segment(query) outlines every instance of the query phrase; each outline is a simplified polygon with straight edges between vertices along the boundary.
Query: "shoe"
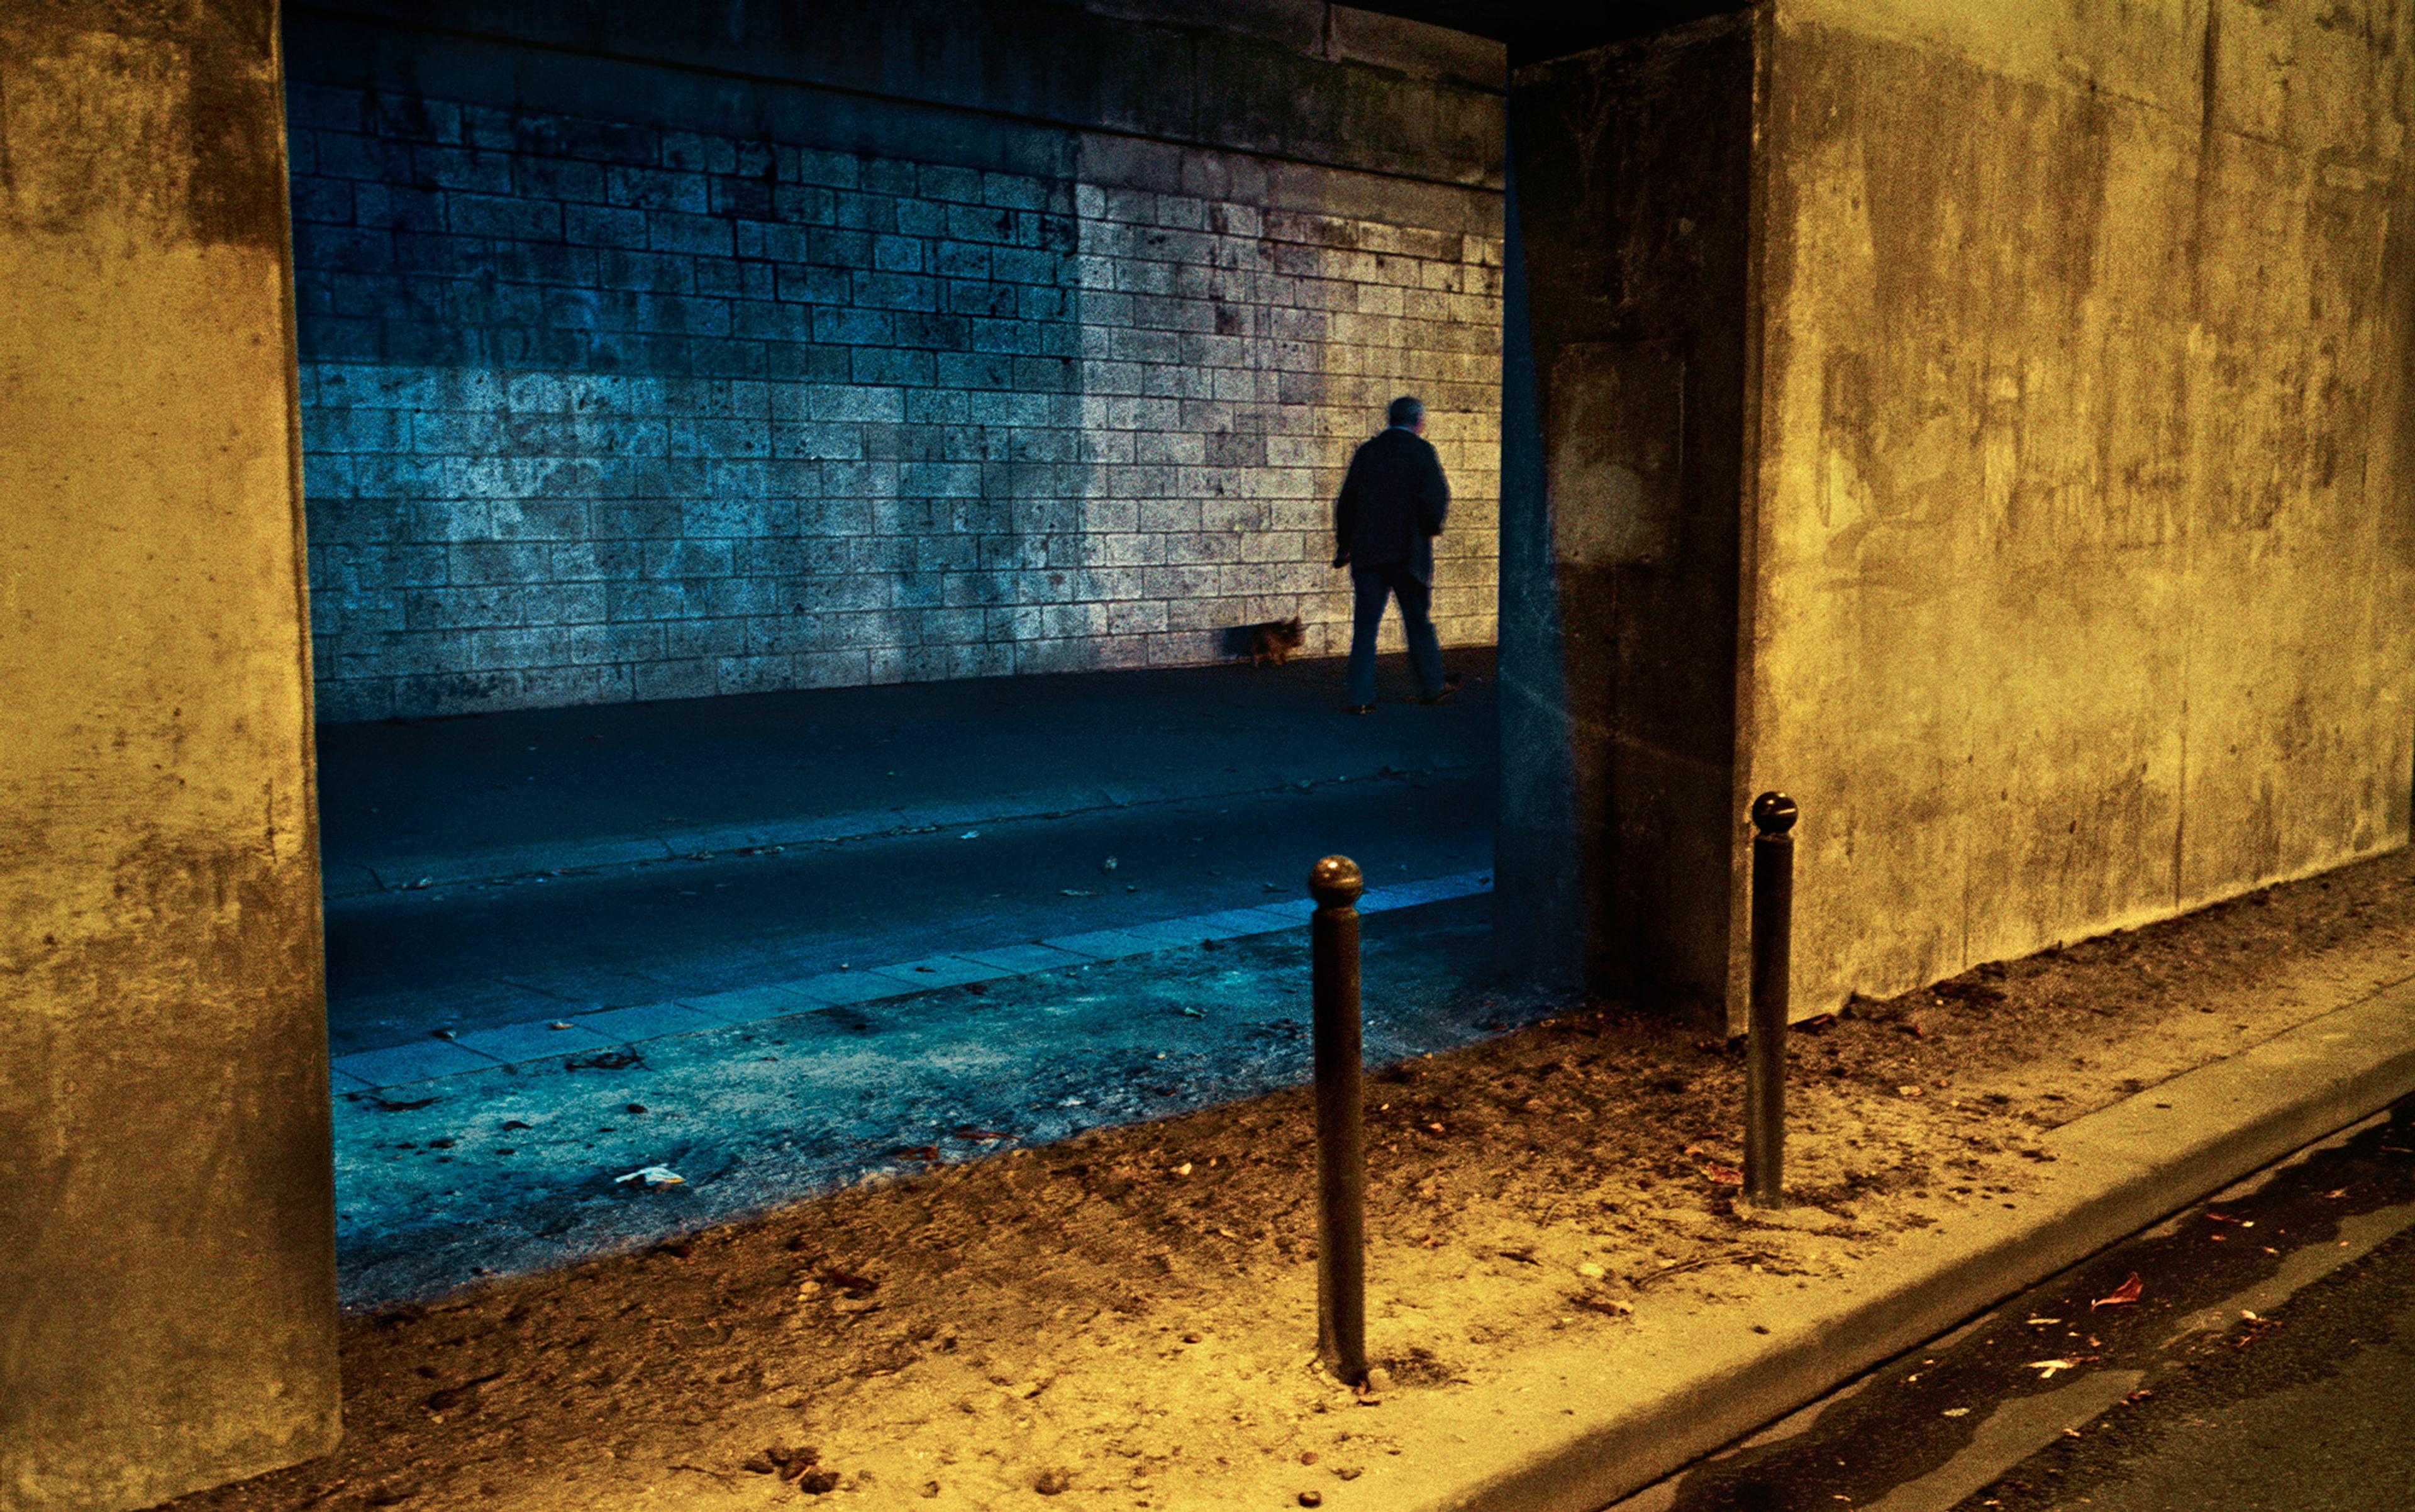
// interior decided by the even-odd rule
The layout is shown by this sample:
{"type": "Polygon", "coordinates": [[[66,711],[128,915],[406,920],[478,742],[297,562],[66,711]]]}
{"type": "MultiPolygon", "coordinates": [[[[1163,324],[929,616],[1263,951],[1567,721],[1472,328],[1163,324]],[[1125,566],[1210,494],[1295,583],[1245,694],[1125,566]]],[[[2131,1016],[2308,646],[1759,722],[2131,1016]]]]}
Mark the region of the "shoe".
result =
{"type": "Polygon", "coordinates": [[[1418,703],[1423,706],[1436,706],[1448,703],[1454,698],[1463,681],[1463,676],[1452,675],[1446,678],[1443,687],[1437,693],[1418,698],[1418,703]]]}
{"type": "Polygon", "coordinates": [[[1342,706],[1342,711],[1349,714],[1361,716],[1370,715],[1374,711],[1375,705],[1372,702],[1366,704],[1342,706]]]}

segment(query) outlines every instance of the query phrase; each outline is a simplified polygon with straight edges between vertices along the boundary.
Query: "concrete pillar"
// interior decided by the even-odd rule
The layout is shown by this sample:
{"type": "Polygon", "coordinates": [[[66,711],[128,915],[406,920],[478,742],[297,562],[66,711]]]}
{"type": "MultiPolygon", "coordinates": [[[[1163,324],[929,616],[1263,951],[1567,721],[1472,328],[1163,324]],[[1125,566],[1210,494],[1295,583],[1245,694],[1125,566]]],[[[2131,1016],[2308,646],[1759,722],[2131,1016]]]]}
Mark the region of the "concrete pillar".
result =
{"type": "Polygon", "coordinates": [[[2152,921],[2408,843],[2415,636],[2415,38],[2404,24],[2348,23],[2319,0],[2228,0],[2165,7],[1770,0],[1751,11],[1514,70],[1501,604],[1505,795],[1498,876],[1503,962],[1529,977],[1740,1016],[1743,809],[1757,788],[1783,787],[1801,803],[1792,998],[1799,1014],[1922,985],[1988,961],[2152,921]]]}
{"type": "Polygon", "coordinates": [[[1750,353],[1747,280],[1755,50],[1751,18],[1735,15],[1521,68],[1512,79],[1505,370],[1501,645],[1503,806],[1496,872],[1500,964],[1529,979],[1717,1016],[1730,996],[1737,825],[1735,708],[1746,394],[1750,353]]]}
{"type": "Polygon", "coordinates": [[[338,1437],[332,1195],[282,130],[273,0],[20,0],[0,9],[0,1508],[85,1512],[131,1507],[323,1452],[338,1437]]]}
{"type": "Polygon", "coordinates": [[[2230,0],[2142,7],[1784,0],[1773,7],[1762,125],[1761,357],[1744,722],[1750,770],[1802,801],[1793,958],[1797,1011],[1821,1012],[1855,990],[1881,996],[2052,944],[2152,921],[2406,844],[2415,666],[2415,40],[2405,4],[2345,11],[2324,0],[2230,0]]]}

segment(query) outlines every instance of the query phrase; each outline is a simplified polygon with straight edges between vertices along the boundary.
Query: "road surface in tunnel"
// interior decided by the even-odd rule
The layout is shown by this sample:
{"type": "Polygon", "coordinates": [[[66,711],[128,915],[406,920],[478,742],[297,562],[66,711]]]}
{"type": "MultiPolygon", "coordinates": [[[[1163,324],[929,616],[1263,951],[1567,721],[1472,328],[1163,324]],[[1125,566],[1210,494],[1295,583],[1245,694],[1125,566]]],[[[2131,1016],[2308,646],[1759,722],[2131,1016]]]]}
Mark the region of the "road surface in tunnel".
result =
{"type": "Polygon", "coordinates": [[[525,1023],[1095,930],[1301,898],[1307,867],[1323,853],[1352,854],[1376,887],[1492,866],[1497,701],[1489,649],[1451,651],[1467,682],[1448,707],[1414,706],[1403,657],[1379,659],[1380,711],[1369,719],[1338,713],[1341,665],[1331,659],[1262,669],[1232,666],[884,686],[326,726],[319,731],[331,1031],[336,1055],[383,1048],[437,1033],[525,1023]]]}

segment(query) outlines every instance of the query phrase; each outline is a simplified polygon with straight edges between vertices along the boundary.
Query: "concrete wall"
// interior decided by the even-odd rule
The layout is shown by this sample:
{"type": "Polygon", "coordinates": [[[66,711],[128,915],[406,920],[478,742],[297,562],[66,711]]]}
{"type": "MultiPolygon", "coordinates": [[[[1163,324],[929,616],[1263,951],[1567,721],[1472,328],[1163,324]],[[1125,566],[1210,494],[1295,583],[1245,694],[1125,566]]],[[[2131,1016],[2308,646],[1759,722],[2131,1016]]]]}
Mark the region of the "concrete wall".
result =
{"type": "Polygon", "coordinates": [[[2140,922],[2404,843],[2408,831],[2410,568],[2415,568],[2415,191],[2408,148],[2415,10],[2404,0],[1970,5],[1778,0],[1763,121],[1765,331],[1748,533],[1742,790],[1782,786],[1802,802],[1794,956],[1798,1011],[1826,1009],[1851,989],[1883,994],[2062,939],[2140,922]]]}
{"type": "Polygon", "coordinates": [[[1396,392],[1421,392],[1459,499],[1439,567],[1437,611],[1447,641],[1492,639],[1499,345],[1499,49],[1459,35],[1326,5],[1114,7],[1028,3],[818,7],[811,29],[773,7],[590,7],[525,0],[508,7],[358,6],[291,22],[293,192],[320,711],[331,719],[1215,660],[1238,625],[1301,614],[1313,652],[1345,648],[1347,580],[1329,570],[1329,502],[1348,456],[1396,392]]]}
{"type": "Polygon", "coordinates": [[[1502,964],[1520,974],[1658,1002],[1714,1007],[1726,996],[1740,516],[1749,332],[1748,286],[1755,45],[1749,18],[1737,15],[1519,68],[1512,92],[1515,263],[1506,345],[1501,649],[1503,787],[1496,944],[1502,964]]]}
{"type": "Polygon", "coordinates": [[[273,8],[265,0],[197,0],[139,7],[91,0],[25,0],[0,13],[0,1507],[79,1512],[128,1507],[324,1451],[337,1433],[332,1199],[281,139],[273,8]]]}

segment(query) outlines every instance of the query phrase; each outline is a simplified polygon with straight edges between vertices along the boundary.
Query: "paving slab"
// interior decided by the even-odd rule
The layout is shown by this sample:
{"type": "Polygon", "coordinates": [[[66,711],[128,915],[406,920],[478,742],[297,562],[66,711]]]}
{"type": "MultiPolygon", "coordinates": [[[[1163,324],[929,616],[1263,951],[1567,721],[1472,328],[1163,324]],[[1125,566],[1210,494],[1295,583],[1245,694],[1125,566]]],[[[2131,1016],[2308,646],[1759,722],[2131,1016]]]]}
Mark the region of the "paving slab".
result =
{"type": "Polygon", "coordinates": [[[866,974],[892,979],[913,991],[929,991],[946,987],[996,980],[1012,974],[1010,970],[960,956],[935,956],[875,968],[866,974]]]}
{"type": "Polygon", "coordinates": [[[1300,916],[1262,907],[1225,910],[1198,916],[1190,921],[1211,932],[1212,937],[1241,937],[1298,927],[1304,921],[1300,916]]]}
{"type": "Polygon", "coordinates": [[[418,1082],[471,1070],[490,1070],[502,1063],[495,1057],[480,1055],[450,1041],[432,1040],[334,1057],[331,1069],[350,1075],[373,1087],[384,1087],[418,1082]]]}
{"type": "Polygon", "coordinates": [[[806,1007],[845,1006],[909,995],[925,989],[873,969],[824,973],[783,984],[785,991],[808,1000],[806,1007]]]}
{"type": "Polygon", "coordinates": [[[1246,926],[1236,928],[1221,928],[1207,921],[1207,916],[1192,916],[1127,926],[1120,932],[1159,942],[1160,948],[1175,948],[1201,944],[1204,940],[1232,938],[1252,931],[1246,926]]]}
{"type": "Polygon", "coordinates": [[[727,1024],[747,1023],[806,1011],[828,1001],[821,997],[805,996],[784,984],[771,984],[718,993],[688,996],[678,999],[678,1005],[727,1024]]]}
{"type": "Polygon", "coordinates": [[[454,1041],[466,1049],[505,1063],[521,1063],[555,1055],[582,1053],[614,1042],[583,1023],[563,1018],[461,1032],[454,1041]]]}
{"type": "Polygon", "coordinates": [[[1113,960],[1167,949],[1167,940],[1132,930],[1109,929],[1054,937],[1041,942],[1052,948],[1099,960],[1113,960]]]}
{"type": "Polygon", "coordinates": [[[963,958],[1015,974],[1028,974],[1087,964],[1094,958],[1032,942],[964,953],[963,958]]]}
{"type": "Polygon", "coordinates": [[[608,1010],[579,1015],[572,1022],[613,1042],[629,1042],[723,1027],[728,1021],[676,1002],[663,1002],[608,1010]]]}

